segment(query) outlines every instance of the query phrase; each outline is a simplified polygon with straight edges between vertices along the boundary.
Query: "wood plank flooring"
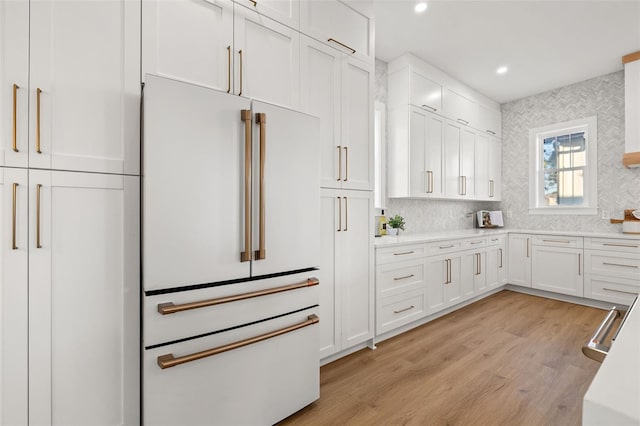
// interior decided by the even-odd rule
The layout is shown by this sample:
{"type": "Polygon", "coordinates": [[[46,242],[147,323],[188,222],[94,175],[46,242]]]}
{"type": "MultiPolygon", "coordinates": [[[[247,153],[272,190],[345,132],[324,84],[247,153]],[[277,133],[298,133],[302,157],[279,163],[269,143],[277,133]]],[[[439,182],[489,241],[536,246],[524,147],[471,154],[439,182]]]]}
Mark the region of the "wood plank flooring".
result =
{"type": "Polygon", "coordinates": [[[582,398],[600,364],[585,357],[581,352],[581,347],[595,330],[605,314],[603,310],[527,295],[505,290],[401,335],[380,343],[375,351],[365,349],[321,368],[321,399],[283,421],[281,425],[578,425],[581,421],[582,398]]]}

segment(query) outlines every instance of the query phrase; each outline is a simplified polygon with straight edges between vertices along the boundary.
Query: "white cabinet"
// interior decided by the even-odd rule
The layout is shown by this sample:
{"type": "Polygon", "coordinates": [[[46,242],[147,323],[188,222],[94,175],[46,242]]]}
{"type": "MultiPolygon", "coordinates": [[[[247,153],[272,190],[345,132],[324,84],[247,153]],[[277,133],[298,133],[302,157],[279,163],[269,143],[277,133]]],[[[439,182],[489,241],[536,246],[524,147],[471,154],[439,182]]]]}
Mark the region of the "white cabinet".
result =
{"type": "MultiPolygon", "coordinates": [[[[355,9],[354,5],[338,0],[317,1],[313,0],[301,0],[300,7],[300,28],[301,32],[325,43],[329,43],[344,52],[366,61],[372,63],[374,58],[373,24],[372,11],[355,9]]],[[[360,6],[371,9],[370,5],[360,1],[360,6]]]]}
{"type": "Polygon", "coordinates": [[[640,241],[636,240],[596,238],[584,238],[584,245],[584,297],[620,304],[629,305],[640,291],[640,241]]]}
{"type": "Polygon", "coordinates": [[[388,77],[388,101],[390,109],[402,108],[411,105],[418,107],[430,112],[442,114],[443,92],[444,88],[442,83],[438,82],[432,77],[426,75],[414,66],[410,65],[390,73],[388,77]]]}
{"type": "Polygon", "coordinates": [[[463,286],[463,294],[464,298],[469,298],[476,294],[484,293],[487,289],[487,253],[485,249],[480,249],[482,250],[467,252],[464,256],[464,268],[463,279],[466,283],[463,286]]]}
{"type": "Polygon", "coordinates": [[[498,138],[502,138],[501,112],[499,109],[495,109],[489,106],[479,103],[478,106],[478,120],[477,127],[481,132],[485,132],[490,135],[498,138]]]}
{"type": "Polygon", "coordinates": [[[452,88],[447,88],[445,92],[444,104],[444,108],[446,116],[465,126],[477,127],[477,102],[470,98],[468,95],[460,93],[452,88]]]}
{"type": "Polygon", "coordinates": [[[532,246],[532,288],[581,297],[583,296],[583,278],[582,249],[552,247],[544,246],[532,246]]]}
{"type": "Polygon", "coordinates": [[[393,133],[388,145],[388,155],[390,167],[388,191],[390,197],[435,198],[442,198],[444,194],[443,169],[443,160],[445,119],[435,114],[428,112],[421,108],[411,106],[407,109],[402,107],[390,112],[391,126],[393,133]]]}
{"type": "Polygon", "coordinates": [[[445,170],[445,193],[448,198],[466,198],[473,199],[475,195],[475,134],[472,130],[453,122],[447,121],[445,132],[444,166],[445,170]]]}
{"type": "Polygon", "coordinates": [[[321,186],[326,188],[371,190],[373,181],[373,146],[372,142],[373,120],[373,70],[371,65],[358,60],[324,44],[301,35],[301,104],[304,111],[320,118],[321,150],[321,186]]]}
{"type": "Polygon", "coordinates": [[[300,18],[299,20],[300,10],[300,0],[262,0],[258,1],[248,0],[234,0],[234,2],[254,10],[260,14],[268,17],[276,21],[284,24],[296,30],[299,30],[300,18]]]}
{"type": "MultiPolygon", "coordinates": [[[[488,175],[489,189],[488,200],[493,201],[502,201],[502,145],[501,140],[491,137],[488,140],[488,157],[487,161],[488,165],[488,175]]],[[[477,148],[475,153],[478,153],[477,148]]]]}
{"type": "Polygon", "coordinates": [[[452,254],[429,257],[427,261],[428,278],[427,283],[427,314],[433,314],[447,307],[457,304],[463,300],[462,265],[462,256],[458,253],[450,253],[452,254]]]}
{"type": "Polygon", "coordinates": [[[502,147],[500,141],[494,138],[478,132],[475,136],[475,198],[479,200],[496,201],[501,201],[501,195],[502,147]]]}
{"type": "Polygon", "coordinates": [[[134,2],[116,1],[84,2],[26,1],[3,3],[2,35],[12,41],[3,43],[1,56],[7,67],[2,73],[2,147],[4,151],[3,166],[131,174],[139,174],[140,22],[140,6],[134,2]],[[13,139],[13,128],[14,116],[16,125],[14,148],[13,139]],[[25,56],[28,52],[29,68],[26,68],[25,56]],[[13,112],[14,87],[16,108],[13,112]],[[26,5],[30,14],[23,13],[26,5]]]}
{"type": "Polygon", "coordinates": [[[502,235],[501,236],[489,237],[488,244],[486,251],[486,282],[488,290],[507,283],[507,276],[506,272],[507,268],[506,249],[506,236],[502,235]]]}
{"type": "Polygon", "coordinates": [[[1,328],[2,402],[0,409],[3,424],[26,424],[27,414],[30,424],[113,424],[134,425],[139,423],[139,231],[139,178],[127,176],[64,172],[40,170],[0,169],[2,180],[2,237],[3,287],[1,328]]]}
{"type": "Polygon", "coordinates": [[[318,274],[320,281],[320,315],[323,319],[320,323],[320,357],[324,358],[368,340],[373,337],[374,303],[372,284],[373,261],[371,252],[372,236],[371,230],[373,201],[371,192],[361,191],[346,191],[323,189],[321,193],[321,238],[320,242],[322,254],[320,267],[318,274]]]}
{"type": "Polygon", "coordinates": [[[531,287],[531,235],[527,234],[510,234],[508,242],[508,280],[509,284],[518,285],[526,287],[531,287]]]}

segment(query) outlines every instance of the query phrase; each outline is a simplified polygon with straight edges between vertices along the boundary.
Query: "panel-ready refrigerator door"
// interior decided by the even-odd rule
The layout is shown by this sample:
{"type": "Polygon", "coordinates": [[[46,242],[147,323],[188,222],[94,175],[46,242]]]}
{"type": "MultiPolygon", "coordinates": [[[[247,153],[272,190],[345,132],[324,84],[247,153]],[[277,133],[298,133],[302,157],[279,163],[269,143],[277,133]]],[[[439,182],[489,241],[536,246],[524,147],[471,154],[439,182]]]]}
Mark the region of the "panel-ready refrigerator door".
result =
{"type": "Polygon", "coordinates": [[[250,109],[250,100],[214,90],[155,76],[147,75],[143,101],[144,128],[143,193],[143,286],[146,291],[250,277],[250,261],[241,262],[240,253],[244,251],[245,219],[244,211],[245,177],[245,123],[241,119],[241,111],[250,109]]]}
{"type": "Polygon", "coordinates": [[[254,166],[253,181],[253,248],[252,277],[319,266],[320,210],[320,165],[319,118],[262,102],[252,101],[253,122],[253,162],[254,166]]]}

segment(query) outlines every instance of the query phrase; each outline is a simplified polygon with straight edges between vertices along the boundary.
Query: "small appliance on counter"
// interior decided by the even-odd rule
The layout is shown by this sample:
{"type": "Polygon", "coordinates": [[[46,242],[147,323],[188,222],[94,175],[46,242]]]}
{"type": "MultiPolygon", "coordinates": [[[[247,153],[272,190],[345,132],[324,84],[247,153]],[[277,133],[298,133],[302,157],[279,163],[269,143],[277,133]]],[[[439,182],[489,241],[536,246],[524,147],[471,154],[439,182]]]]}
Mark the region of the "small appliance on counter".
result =
{"type": "Polygon", "coordinates": [[[480,228],[496,228],[504,226],[502,211],[495,211],[481,210],[477,212],[477,226],[480,228]]]}

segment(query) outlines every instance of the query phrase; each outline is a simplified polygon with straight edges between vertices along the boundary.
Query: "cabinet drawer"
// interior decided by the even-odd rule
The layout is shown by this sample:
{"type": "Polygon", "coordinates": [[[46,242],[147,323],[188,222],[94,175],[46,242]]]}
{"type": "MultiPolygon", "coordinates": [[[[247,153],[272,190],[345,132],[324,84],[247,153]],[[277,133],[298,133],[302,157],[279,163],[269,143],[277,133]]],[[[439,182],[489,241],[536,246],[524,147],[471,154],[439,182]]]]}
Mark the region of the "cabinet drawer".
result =
{"type": "Polygon", "coordinates": [[[488,240],[485,236],[481,238],[476,238],[462,241],[462,248],[465,249],[474,249],[487,246],[488,242],[488,240]]]}
{"type": "Polygon", "coordinates": [[[532,245],[537,246],[559,247],[582,248],[583,246],[583,237],[561,236],[555,236],[551,235],[547,236],[543,235],[534,235],[532,238],[532,245]]]}
{"type": "Polygon", "coordinates": [[[601,276],[589,274],[585,276],[584,291],[584,296],[588,298],[614,303],[618,303],[626,305],[630,305],[638,293],[640,293],[640,281],[627,279],[601,276]]]}
{"type": "Polygon", "coordinates": [[[618,239],[592,238],[584,238],[584,245],[585,249],[590,249],[623,252],[636,253],[640,254],[640,240],[618,239]]]}
{"type": "Polygon", "coordinates": [[[160,305],[171,303],[178,305],[246,294],[252,292],[276,288],[299,283],[306,283],[313,273],[305,273],[262,280],[251,281],[202,289],[171,293],[144,297],[144,347],[150,346],[221,330],[245,324],[316,305],[319,303],[319,285],[309,286],[262,296],[224,303],[163,315],[158,310],[160,305]]]}
{"type": "Polygon", "coordinates": [[[462,250],[463,248],[463,240],[452,240],[448,241],[443,241],[431,243],[427,244],[427,255],[431,256],[449,253],[462,250]]]}
{"type": "Polygon", "coordinates": [[[415,259],[407,261],[376,266],[376,298],[378,299],[405,292],[426,287],[425,279],[426,275],[426,259],[415,259]]]}
{"type": "Polygon", "coordinates": [[[376,249],[376,265],[386,264],[387,263],[398,262],[425,257],[426,255],[426,244],[414,244],[412,245],[406,245],[381,248],[376,249]]]}
{"type": "Polygon", "coordinates": [[[426,290],[420,290],[379,300],[377,303],[377,310],[376,333],[380,334],[424,317],[426,314],[425,308],[426,304],[426,290]]]}
{"type": "Polygon", "coordinates": [[[590,273],[608,276],[632,279],[640,279],[640,254],[617,252],[613,252],[590,250],[585,250],[585,272],[590,273]]]}
{"type": "Polygon", "coordinates": [[[493,246],[503,244],[506,240],[506,236],[504,235],[501,235],[497,236],[487,237],[487,245],[489,246],[493,246]]]}

